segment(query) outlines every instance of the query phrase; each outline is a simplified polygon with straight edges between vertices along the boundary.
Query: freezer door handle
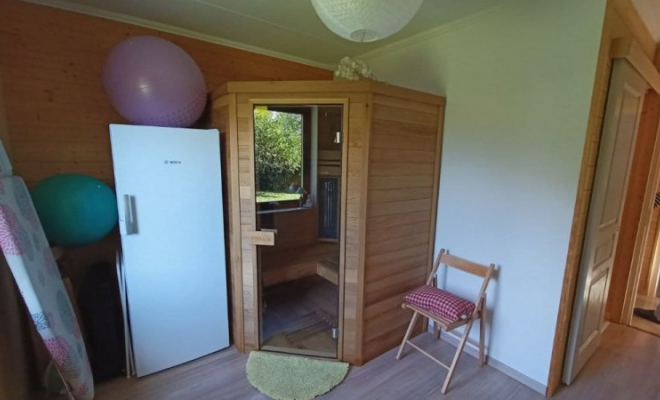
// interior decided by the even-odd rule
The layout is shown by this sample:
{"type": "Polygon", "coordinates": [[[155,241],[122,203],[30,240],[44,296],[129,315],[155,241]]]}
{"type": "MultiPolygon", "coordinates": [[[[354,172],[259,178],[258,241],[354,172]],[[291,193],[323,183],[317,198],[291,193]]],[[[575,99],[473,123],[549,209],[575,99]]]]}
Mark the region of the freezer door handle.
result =
{"type": "Polygon", "coordinates": [[[135,209],[135,197],[124,193],[123,198],[123,205],[124,209],[123,216],[123,220],[120,215],[120,235],[131,235],[137,233],[137,225],[135,209]]]}

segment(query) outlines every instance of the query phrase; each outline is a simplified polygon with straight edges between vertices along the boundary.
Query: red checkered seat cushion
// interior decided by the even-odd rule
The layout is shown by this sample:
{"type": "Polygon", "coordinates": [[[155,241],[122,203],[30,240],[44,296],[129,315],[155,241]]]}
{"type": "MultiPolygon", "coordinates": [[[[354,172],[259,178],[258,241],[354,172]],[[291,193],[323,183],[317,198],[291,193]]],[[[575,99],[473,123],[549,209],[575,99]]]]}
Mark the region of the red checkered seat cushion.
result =
{"type": "Polygon", "coordinates": [[[445,291],[431,286],[425,285],[404,296],[404,301],[423,310],[453,322],[467,316],[471,315],[475,308],[474,302],[469,301],[445,291]]]}

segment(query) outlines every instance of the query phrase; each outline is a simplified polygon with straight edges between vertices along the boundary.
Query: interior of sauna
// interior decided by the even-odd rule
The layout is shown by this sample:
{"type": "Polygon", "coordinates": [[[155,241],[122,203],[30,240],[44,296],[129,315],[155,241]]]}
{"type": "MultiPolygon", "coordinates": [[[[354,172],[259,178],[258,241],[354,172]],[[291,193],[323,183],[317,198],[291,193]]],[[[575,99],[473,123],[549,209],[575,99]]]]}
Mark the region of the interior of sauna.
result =
{"type": "Polygon", "coordinates": [[[261,288],[261,348],[268,350],[337,358],[339,295],[340,220],[342,157],[342,105],[254,105],[254,160],[257,230],[275,232],[275,246],[258,246],[257,257],[261,288]]]}

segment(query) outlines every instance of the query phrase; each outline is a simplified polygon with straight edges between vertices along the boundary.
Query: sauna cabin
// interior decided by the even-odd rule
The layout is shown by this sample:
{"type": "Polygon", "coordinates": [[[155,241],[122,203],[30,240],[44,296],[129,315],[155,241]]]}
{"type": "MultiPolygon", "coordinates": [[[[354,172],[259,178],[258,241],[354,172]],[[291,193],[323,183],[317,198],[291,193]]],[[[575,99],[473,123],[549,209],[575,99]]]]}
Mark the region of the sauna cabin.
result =
{"type": "MultiPolygon", "coordinates": [[[[430,269],[433,250],[445,98],[371,81],[272,82],[229,82],[213,92],[212,125],[222,131],[230,262],[232,329],[233,341],[239,351],[264,350],[337,359],[359,365],[398,345],[410,319],[409,311],[401,309],[402,295],[423,284],[430,269]]],[[[421,332],[422,322],[415,328],[421,332]]]]}

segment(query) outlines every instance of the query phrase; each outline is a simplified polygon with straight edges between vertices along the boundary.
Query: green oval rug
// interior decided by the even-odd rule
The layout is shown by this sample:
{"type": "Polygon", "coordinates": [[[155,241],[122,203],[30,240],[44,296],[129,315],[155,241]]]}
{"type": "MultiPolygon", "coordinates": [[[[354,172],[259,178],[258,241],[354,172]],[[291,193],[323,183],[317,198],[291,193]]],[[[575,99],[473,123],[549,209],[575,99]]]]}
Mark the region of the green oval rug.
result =
{"type": "Polygon", "coordinates": [[[350,366],[346,363],[320,360],[302,357],[255,351],[251,351],[246,368],[249,383],[262,393],[276,400],[308,400],[328,392],[343,381],[350,366]]]}

